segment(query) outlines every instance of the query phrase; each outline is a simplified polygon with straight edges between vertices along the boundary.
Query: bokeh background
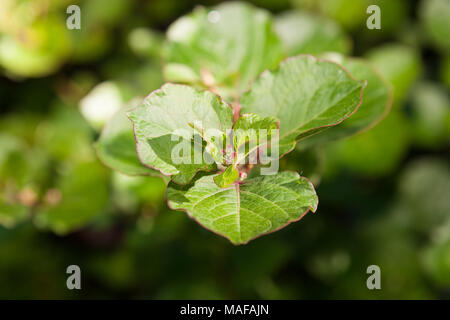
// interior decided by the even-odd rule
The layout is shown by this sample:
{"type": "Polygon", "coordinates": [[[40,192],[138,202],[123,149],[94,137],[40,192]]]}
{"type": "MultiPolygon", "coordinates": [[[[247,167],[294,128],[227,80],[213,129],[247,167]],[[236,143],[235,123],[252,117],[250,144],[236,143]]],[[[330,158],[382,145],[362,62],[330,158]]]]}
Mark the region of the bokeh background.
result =
{"type": "Polygon", "coordinates": [[[136,96],[144,96],[164,83],[161,69],[164,59],[164,32],[172,22],[198,5],[214,6],[219,1],[161,0],[148,1],[128,0],[1,0],[0,5],[0,299],[69,299],[118,298],[133,299],[425,299],[450,298],[450,0],[254,0],[252,4],[271,11],[278,26],[289,20],[291,27],[280,29],[283,35],[304,38],[303,45],[291,50],[315,54],[330,51],[367,58],[394,87],[394,101],[390,114],[371,130],[327,145],[296,150],[282,160],[282,166],[299,171],[314,181],[319,197],[319,210],[280,231],[238,247],[200,227],[183,212],[169,211],[164,200],[165,184],[157,177],[129,177],[113,171],[101,164],[95,153],[94,144],[108,116],[136,96]],[[72,264],[80,265],[82,272],[82,291],[66,289],[66,267],[72,264]],[[77,3],[81,9],[82,30],[67,30],[66,25],[66,7],[77,3]],[[368,290],[366,268],[373,263],[381,267],[381,290],[368,290]],[[366,7],[376,3],[381,9],[381,30],[368,30],[366,7]]]}

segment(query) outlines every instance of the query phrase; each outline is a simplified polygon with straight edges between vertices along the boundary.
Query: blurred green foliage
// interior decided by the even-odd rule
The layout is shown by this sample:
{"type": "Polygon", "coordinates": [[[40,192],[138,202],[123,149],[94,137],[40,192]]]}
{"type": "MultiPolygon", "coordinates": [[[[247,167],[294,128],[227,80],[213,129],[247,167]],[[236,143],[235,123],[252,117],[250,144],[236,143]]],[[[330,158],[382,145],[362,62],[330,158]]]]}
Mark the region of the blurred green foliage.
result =
{"type": "MultiPolygon", "coordinates": [[[[320,197],[318,212],[283,230],[238,248],[200,227],[183,213],[170,211],[164,200],[165,183],[158,177],[131,177],[112,171],[98,160],[94,146],[105,124],[118,109],[133,105],[133,98],[144,96],[164,83],[162,66],[168,58],[163,34],[173,21],[192,10],[199,2],[167,0],[143,1],[67,0],[1,0],[0,5],[0,231],[0,298],[171,298],[184,299],[225,298],[298,299],[316,298],[403,299],[450,298],[450,103],[449,1],[443,0],[408,1],[404,0],[292,1],[259,0],[252,3],[273,13],[277,30],[289,55],[300,53],[323,54],[329,51],[366,58],[372,66],[394,89],[394,102],[391,113],[373,128],[336,142],[296,151],[281,159],[287,167],[313,179],[320,197]],[[66,287],[66,267],[73,263],[82,268],[82,291],[69,291],[66,287]],[[382,290],[372,291],[366,288],[366,267],[372,264],[381,266],[382,290]],[[78,4],[81,9],[82,30],[68,30],[65,25],[68,4],[78,4]],[[381,30],[368,30],[365,24],[368,4],[378,4],[381,9],[381,30]]],[[[219,2],[210,0],[199,3],[209,6],[219,2]]]]}

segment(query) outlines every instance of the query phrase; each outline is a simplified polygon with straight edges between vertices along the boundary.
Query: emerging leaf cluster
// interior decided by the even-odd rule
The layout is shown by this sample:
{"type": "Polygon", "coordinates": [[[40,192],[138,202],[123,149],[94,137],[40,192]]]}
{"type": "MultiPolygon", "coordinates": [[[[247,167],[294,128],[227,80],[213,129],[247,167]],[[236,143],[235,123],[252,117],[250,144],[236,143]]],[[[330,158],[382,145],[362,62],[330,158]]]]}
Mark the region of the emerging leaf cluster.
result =
{"type": "MultiPolygon", "coordinates": [[[[373,126],[389,109],[391,89],[365,61],[336,54],[318,57],[303,54],[287,58],[311,47],[321,47],[299,43],[303,40],[278,34],[283,28],[275,28],[269,13],[244,3],[226,3],[210,9],[198,8],[192,13],[179,19],[168,28],[164,72],[167,83],[152,93],[134,108],[120,110],[104,130],[97,144],[98,155],[109,166],[124,173],[134,175],[162,175],[167,183],[167,201],[172,209],[184,210],[202,226],[229,239],[233,244],[243,244],[254,238],[277,230],[317,209],[318,199],[311,181],[294,172],[279,172],[268,175],[259,170],[269,166],[280,157],[292,151],[300,140],[299,147],[321,143],[350,135],[373,126]],[[263,163],[259,161],[262,150],[270,154],[269,162],[263,163]],[[256,164],[247,164],[249,157],[256,157],[256,164]],[[276,148],[268,142],[272,137],[278,142],[276,148]],[[267,138],[257,134],[262,130],[269,133],[267,138]]],[[[283,25],[283,21],[277,21],[277,25],[283,25]]]]}

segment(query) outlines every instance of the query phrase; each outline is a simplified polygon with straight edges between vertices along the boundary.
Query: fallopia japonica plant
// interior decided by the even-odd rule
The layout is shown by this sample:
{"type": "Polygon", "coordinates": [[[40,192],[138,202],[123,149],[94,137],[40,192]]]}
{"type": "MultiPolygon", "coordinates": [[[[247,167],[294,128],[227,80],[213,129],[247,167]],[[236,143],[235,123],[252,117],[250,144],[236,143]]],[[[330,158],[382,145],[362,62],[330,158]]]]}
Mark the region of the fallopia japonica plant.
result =
{"type": "Polygon", "coordinates": [[[344,137],[371,127],[387,112],[390,104],[391,89],[371,66],[361,59],[348,57],[335,53],[317,57],[303,54],[287,57],[285,52],[295,55],[302,52],[302,37],[297,37],[286,48],[286,35],[280,38],[268,12],[242,3],[226,3],[211,9],[201,7],[174,22],[168,29],[165,50],[164,74],[168,83],[151,93],[133,108],[125,108],[119,111],[105,127],[97,143],[98,156],[111,168],[130,175],[160,175],[167,183],[166,195],[169,208],[185,211],[202,226],[228,239],[234,244],[244,244],[257,237],[277,230],[301,218],[309,211],[316,212],[318,205],[318,197],[311,181],[295,172],[281,170],[264,174],[264,170],[286,154],[294,150],[297,144],[305,147],[344,137]],[[266,139],[253,132],[276,132],[266,139]],[[180,148],[178,159],[173,157],[174,148],[180,148]],[[269,154],[268,161],[262,162],[261,153],[269,154]],[[249,164],[247,160],[253,156],[257,163],[249,164]],[[207,130],[216,132],[214,136],[207,136],[207,130]],[[196,153],[203,155],[195,162],[196,153]]]}

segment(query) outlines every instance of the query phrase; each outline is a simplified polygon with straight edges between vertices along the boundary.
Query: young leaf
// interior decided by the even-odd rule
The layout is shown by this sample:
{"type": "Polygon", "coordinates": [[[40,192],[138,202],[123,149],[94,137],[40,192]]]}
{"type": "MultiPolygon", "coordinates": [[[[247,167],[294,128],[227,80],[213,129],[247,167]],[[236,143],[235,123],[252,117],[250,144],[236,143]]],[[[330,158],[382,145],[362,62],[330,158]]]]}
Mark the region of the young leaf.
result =
{"type": "MultiPolygon", "coordinates": [[[[174,64],[187,66],[183,70],[183,74],[191,74],[186,79],[196,79],[191,75],[196,74],[198,78],[202,78],[205,86],[221,86],[230,87],[237,91],[245,89],[249,82],[265,69],[275,66],[280,60],[282,53],[281,44],[272,26],[270,15],[265,11],[244,3],[233,2],[222,4],[209,10],[202,7],[197,8],[194,12],[179,19],[170,26],[167,34],[168,40],[168,62],[174,64]]],[[[172,69],[170,63],[166,68],[172,69]]],[[[175,79],[166,79],[171,82],[175,79]]]]}
{"type": "Polygon", "coordinates": [[[229,165],[223,172],[218,175],[214,176],[214,181],[217,185],[218,186],[222,188],[226,188],[227,187],[236,181],[239,177],[239,171],[233,166],[235,165],[229,165]]]}
{"type": "Polygon", "coordinates": [[[377,124],[383,118],[388,114],[392,103],[392,87],[370,64],[363,59],[348,57],[332,53],[323,56],[327,58],[339,63],[357,79],[367,81],[367,85],[364,91],[364,95],[363,102],[355,113],[350,117],[346,119],[341,123],[328,129],[321,133],[310,137],[298,145],[299,148],[303,148],[334,140],[340,139],[370,128],[377,124]]]}
{"type": "MultiPolygon", "coordinates": [[[[183,184],[188,183],[198,170],[212,170],[215,165],[213,160],[204,155],[202,128],[206,130],[214,130],[223,134],[232,127],[232,111],[229,105],[221,101],[219,97],[208,91],[200,92],[186,85],[167,84],[153,92],[139,106],[128,113],[129,117],[133,123],[137,146],[137,150],[140,161],[145,165],[159,170],[162,174],[172,176],[173,181],[183,184]]],[[[215,146],[215,151],[219,148],[215,146]]]]}
{"type": "Polygon", "coordinates": [[[173,209],[180,209],[184,210],[199,223],[206,228],[228,239],[235,244],[244,244],[256,237],[275,231],[301,218],[310,210],[314,212],[317,208],[318,198],[312,185],[306,178],[300,177],[296,172],[281,172],[276,175],[264,176],[249,179],[242,183],[223,188],[218,187],[214,181],[214,175],[205,175],[188,185],[180,186],[170,182],[167,191],[168,205],[173,209]]]}
{"type": "Polygon", "coordinates": [[[131,122],[126,115],[127,108],[123,108],[117,112],[110,120],[104,128],[96,145],[97,152],[99,159],[108,166],[122,173],[129,175],[159,175],[159,172],[144,166],[139,160],[136,151],[136,144],[133,133],[133,127],[131,122]]]}
{"type": "Polygon", "coordinates": [[[253,113],[248,113],[240,116],[236,122],[233,129],[234,150],[237,152],[235,164],[240,164],[245,160],[247,156],[252,154],[260,147],[268,148],[266,147],[270,142],[272,131],[278,129],[278,121],[273,117],[265,117],[265,118],[253,113]]]}
{"type": "Polygon", "coordinates": [[[345,70],[335,63],[318,59],[312,56],[305,55],[287,59],[281,63],[278,69],[272,72],[268,71],[263,73],[252,85],[250,90],[241,97],[241,111],[258,113],[262,116],[272,116],[278,118],[280,122],[279,143],[279,154],[284,154],[292,150],[298,140],[318,132],[327,127],[337,125],[356,111],[362,100],[362,93],[366,82],[353,79],[345,70]]]}
{"type": "Polygon", "coordinates": [[[255,130],[256,134],[258,134],[260,130],[265,130],[270,131],[278,128],[277,119],[273,117],[261,117],[260,115],[252,113],[248,113],[240,116],[236,122],[233,128],[234,134],[234,145],[236,149],[244,143],[248,142],[249,136],[245,133],[250,130],[255,130]]]}

